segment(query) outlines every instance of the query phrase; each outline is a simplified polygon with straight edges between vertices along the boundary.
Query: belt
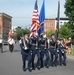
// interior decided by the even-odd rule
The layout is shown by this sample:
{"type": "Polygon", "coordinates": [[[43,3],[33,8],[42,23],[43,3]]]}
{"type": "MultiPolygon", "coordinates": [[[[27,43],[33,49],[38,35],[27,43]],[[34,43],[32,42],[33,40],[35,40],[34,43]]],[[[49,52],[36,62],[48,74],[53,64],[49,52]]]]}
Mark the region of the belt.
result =
{"type": "Polygon", "coordinates": [[[56,48],[54,46],[50,46],[50,48],[56,48]]]}
{"type": "Polygon", "coordinates": [[[41,44],[41,46],[46,46],[42,44],[41,44]]]}
{"type": "Polygon", "coordinates": [[[37,44],[33,44],[31,45],[35,45],[37,44]]]}

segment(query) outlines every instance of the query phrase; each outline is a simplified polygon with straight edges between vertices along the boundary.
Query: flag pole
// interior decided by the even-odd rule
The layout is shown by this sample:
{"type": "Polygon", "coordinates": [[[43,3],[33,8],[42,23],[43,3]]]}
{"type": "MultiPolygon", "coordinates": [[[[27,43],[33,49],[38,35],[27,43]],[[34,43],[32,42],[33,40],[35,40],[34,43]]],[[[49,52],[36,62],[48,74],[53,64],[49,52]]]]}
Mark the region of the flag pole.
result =
{"type": "Polygon", "coordinates": [[[58,7],[57,18],[57,23],[56,27],[55,34],[56,39],[58,39],[59,32],[59,28],[60,20],[60,0],[58,0],[58,7]]]}

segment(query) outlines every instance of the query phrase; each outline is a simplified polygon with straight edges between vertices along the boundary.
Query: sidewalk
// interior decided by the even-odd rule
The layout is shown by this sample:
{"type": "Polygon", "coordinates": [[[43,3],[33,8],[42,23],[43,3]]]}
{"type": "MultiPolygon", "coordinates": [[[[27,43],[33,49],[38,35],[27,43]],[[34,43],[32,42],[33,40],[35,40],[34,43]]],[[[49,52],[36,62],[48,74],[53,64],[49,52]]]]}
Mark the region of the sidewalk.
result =
{"type": "Polygon", "coordinates": [[[72,55],[67,55],[67,58],[74,60],[74,56],[72,55]]]}

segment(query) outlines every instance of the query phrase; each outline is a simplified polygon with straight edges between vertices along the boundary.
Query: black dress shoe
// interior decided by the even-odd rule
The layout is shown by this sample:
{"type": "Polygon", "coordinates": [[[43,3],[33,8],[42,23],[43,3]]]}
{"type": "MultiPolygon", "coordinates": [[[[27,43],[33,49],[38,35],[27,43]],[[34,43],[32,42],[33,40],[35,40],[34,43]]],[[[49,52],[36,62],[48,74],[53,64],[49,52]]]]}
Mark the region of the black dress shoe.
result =
{"type": "Polygon", "coordinates": [[[23,68],[23,71],[26,71],[26,68],[23,68]]]}
{"type": "Polygon", "coordinates": [[[32,70],[35,70],[35,68],[32,68],[32,70]]]}
{"type": "Polygon", "coordinates": [[[54,64],[55,67],[57,67],[57,64],[54,64]]]}
{"type": "Polygon", "coordinates": [[[62,64],[59,65],[62,66],[62,64]]]}
{"type": "Polygon", "coordinates": [[[66,66],[66,63],[63,63],[64,66],[66,66]]]}
{"type": "Polygon", "coordinates": [[[3,51],[0,52],[3,53],[3,51]]]}
{"type": "Polygon", "coordinates": [[[45,67],[43,66],[42,64],[41,68],[45,67]]]}
{"type": "Polygon", "coordinates": [[[46,68],[49,68],[49,65],[45,65],[46,68]]]}
{"type": "Polygon", "coordinates": [[[40,70],[40,66],[38,66],[37,69],[40,70]]]}
{"type": "Polygon", "coordinates": [[[28,69],[29,72],[32,72],[32,69],[28,69]]]}
{"type": "Polygon", "coordinates": [[[52,67],[55,67],[53,66],[55,65],[51,64],[52,67]]]}

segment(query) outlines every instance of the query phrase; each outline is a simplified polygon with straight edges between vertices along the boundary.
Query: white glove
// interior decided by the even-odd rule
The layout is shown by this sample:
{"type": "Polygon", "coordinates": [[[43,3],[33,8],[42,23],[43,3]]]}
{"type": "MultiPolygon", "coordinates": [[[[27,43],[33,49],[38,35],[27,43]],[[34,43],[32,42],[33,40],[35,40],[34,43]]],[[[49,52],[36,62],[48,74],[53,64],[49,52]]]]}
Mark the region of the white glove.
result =
{"type": "Polygon", "coordinates": [[[36,33],[36,36],[38,36],[38,33],[36,33]]]}
{"type": "Polygon", "coordinates": [[[29,48],[25,47],[25,51],[26,50],[29,48]]]}
{"type": "Polygon", "coordinates": [[[42,37],[46,38],[46,34],[42,37]]]}
{"type": "Polygon", "coordinates": [[[48,38],[48,43],[50,43],[50,40],[48,38]]]}

